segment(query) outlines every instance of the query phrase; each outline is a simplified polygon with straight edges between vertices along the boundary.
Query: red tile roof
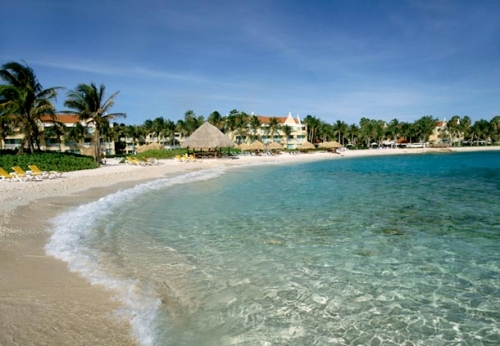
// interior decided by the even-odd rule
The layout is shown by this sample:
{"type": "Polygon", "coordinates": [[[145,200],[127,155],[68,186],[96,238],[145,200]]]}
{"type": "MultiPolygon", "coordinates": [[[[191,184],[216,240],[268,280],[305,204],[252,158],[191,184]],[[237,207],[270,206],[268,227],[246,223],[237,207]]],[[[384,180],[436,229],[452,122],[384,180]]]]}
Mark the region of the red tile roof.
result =
{"type": "MultiPolygon", "coordinates": [[[[259,120],[262,124],[269,124],[271,118],[274,118],[270,116],[257,116],[259,120]]],[[[273,117],[278,119],[280,123],[284,124],[287,118],[286,116],[284,117],[273,117]]],[[[293,119],[296,124],[298,123],[297,119],[293,118],[295,119],[293,119]]]]}
{"type": "MultiPolygon", "coordinates": [[[[74,124],[79,122],[79,120],[78,116],[71,114],[59,114],[55,115],[55,120],[61,122],[65,124],[74,124]]],[[[40,118],[42,122],[46,123],[50,123],[54,121],[53,117],[49,115],[45,115],[40,118]]]]}

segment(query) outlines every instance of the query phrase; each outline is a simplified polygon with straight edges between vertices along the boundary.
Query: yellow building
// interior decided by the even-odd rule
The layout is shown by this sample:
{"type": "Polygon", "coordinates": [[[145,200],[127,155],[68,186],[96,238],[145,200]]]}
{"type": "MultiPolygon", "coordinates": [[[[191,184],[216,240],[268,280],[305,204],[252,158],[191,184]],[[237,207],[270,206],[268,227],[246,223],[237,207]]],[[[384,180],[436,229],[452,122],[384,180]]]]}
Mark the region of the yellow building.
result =
{"type": "Polygon", "coordinates": [[[250,143],[254,137],[266,144],[273,142],[281,144],[284,149],[299,149],[302,143],[304,143],[307,139],[307,128],[305,124],[302,124],[299,115],[294,119],[290,113],[285,117],[257,116],[261,124],[260,128],[254,132],[249,123],[245,132],[241,133],[237,131],[230,131],[225,134],[236,143],[250,143]],[[269,131],[269,124],[272,117],[278,119],[279,124],[279,128],[272,136],[269,131]],[[284,129],[285,125],[289,127],[291,131],[289,135],[285,134],[284,129]]]}
{"type": "MultiPolygon", "coordinates": [[[[81,153],[91,146],[94,124],[81,121],[77,116],[69,114],[59,114],[54,117],[48,116],[42,116],[38,125],[39,129],[42,134],[40,140],[40,149],[48,151],[66,152],[81,153]],[[55,125],[55,123],[62,123],[67,131],[78,124],[81,124],[84,130],[84,135],[82,140],[76,143],[62,136],[58,139],[56,135],[49,133],[49,129],[55,125]]],[[[7,137],[1,144],[1,148],[5,149],[16,150],[21,146],[24,135],[15,129],[13,135],[7,137]]],[[[107,141],[101,138],[101,145],[102,151],[108,155],[115,155],[115,143],[111,141],[107,141]]]]}

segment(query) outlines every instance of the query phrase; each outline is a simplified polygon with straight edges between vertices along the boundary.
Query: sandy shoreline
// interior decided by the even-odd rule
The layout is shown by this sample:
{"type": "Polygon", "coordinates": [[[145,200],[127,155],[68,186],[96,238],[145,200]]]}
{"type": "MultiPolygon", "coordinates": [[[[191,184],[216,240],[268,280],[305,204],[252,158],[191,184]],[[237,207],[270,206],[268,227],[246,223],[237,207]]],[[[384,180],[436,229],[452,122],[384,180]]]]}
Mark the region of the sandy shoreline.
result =
{"type": "Polygon", "coordinates": [[[232,167],[273,163],[282,164],[353,157],[406,154],[419,154],[431,152],[454,151],[462,152],[471,151],[500,150],[500,147],[468,147],[447,149],[398,149],[347,151],[342,156],[329,153],[270,156],[246,156],[236,159],[205,160],[200,163],[182,163],[171,160],[162,161],[160,165],[149,167],[137,167],[118,164],[113,160],[99,169],[65,173],[63,178],[24,183],[0,181],[0,192],[3,197],[0,212],[0,345],[88,345],[92,344],[113,345],[137,345],[130,333],[128,322],[120,319],[112,313],[119,304],[111,300],[112,293],[98,286],[92,286],[76,274],[69,272],[65,263],[45,254],[44,247],[51,235],[47,230],[49,220],[67,208],[89,202],[122,189],[128,188],[145,181],[181,174],[185,172],[221,166],[232,167]]]}

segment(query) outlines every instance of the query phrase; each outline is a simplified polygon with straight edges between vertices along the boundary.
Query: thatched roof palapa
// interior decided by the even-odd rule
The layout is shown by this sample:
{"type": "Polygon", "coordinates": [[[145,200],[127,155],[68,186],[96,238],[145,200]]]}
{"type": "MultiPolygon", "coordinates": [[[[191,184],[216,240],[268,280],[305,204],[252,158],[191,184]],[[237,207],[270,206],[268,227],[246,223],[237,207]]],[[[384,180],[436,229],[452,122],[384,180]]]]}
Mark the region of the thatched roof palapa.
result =
{"type": "Polygon", "coordinates": [[[328,142],[324,142],[319,145],[320,148],[325,148],[329,149],[334,148],[342,148],[343,146],[339,143],[335,141],[330,141],[328,142]]]}
{"type": "Polygon", "coordinates": [[[149,150],[153,150],[164,149],[163,145],[162,145],[159,143],[151,143],[147,145],[143,145],[137,148],[136,151],[137,153],[141,153],[149,150]]]}
{"type": "Polygon", "coordinates": [[[267,147],[268,149],[273,150],[282,150],[283,148],[283,147],[280,143],[274,142],[273,142],[267,145],[267,147]]]}
{"type": "Polygon", "coordinates": [[[315,149],[315,146],[311,143],[308,141],[306,141],[302,143],[299,149],[304,150],[315,149]]]}
{"type": "Polygon", "coordinates": [[[243,151],[248,151],[249,149],[249,144],[245,143],[241,143],[239,146],[239,149],[243,151]]]}
{"type": "Polygon", "coordinates": [[[206,122],[192,133],[181,145],[182,148],[198,148],[203,149],[226,148],[235,146],[234,142],[231,140],[216,127],[209,123],[210,122],[206,122]]]}
{"type": "Polygon", "coordinates": [[[261,142],[257,140],[250,144],[247,150],[265,150],[267,149],[266,145],[261,142]]]}

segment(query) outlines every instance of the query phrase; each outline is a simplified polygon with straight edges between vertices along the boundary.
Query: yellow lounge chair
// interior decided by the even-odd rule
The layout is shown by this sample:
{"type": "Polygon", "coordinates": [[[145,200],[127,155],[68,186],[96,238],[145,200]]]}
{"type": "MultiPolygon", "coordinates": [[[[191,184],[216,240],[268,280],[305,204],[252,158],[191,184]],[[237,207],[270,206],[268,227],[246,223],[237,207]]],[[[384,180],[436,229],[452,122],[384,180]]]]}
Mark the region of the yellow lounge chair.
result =
{"type": "Polygon", "coordinates": [[[1,166],[0,169],[0,179],[2,180],[11,181],[15,180],[22,181],[26,181],[20,179],[15,175],[13,173],[9,173],[2,168],[1,166]]]}
{"type": "Polygon", "coordinates": [[[63,173],[64,172],[52,171],[43,171],[39,169],[36,165],[28,165],[32,173],[39,174],[41,174],[43,178],[54,178],[61,177],[63,173]]]}
{"type": "Polygon", "coordinates": [[[29,174],[23,170],[20,166],[13,166],[12,169],[13,169],[15,174],[19,177],[24,178],[27,180],[33,180],[33,179],[37,180],[41,180],[43,179],[43,175],[34,173],[29,174]]]}
{"type": "Polygon", "coordinates": [[[126,157],[126,161],[127,159],[126,164],[133,165],[138,165],[138,163],[132,158],[128,156],[126,157]]]}
{"type": "Polygon", "coordinates": [[[190,157],[188,157],[191,162],[200,162],[202,161],[198,159],[192,154],[190,155],[188,156],[190,157]]]}

